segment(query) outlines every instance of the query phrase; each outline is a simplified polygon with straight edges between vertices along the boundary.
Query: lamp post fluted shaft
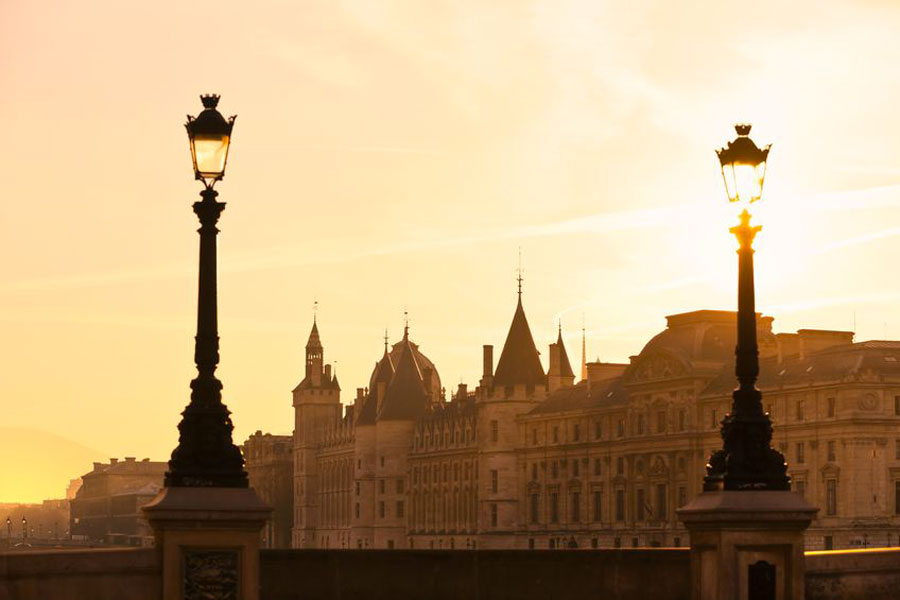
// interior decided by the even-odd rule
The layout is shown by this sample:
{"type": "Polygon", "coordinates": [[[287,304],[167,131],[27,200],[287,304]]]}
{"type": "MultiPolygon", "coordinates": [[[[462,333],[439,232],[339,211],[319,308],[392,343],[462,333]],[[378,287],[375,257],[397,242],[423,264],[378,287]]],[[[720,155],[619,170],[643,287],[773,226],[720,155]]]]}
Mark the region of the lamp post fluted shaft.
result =
{"type": "Polygon", "coordinates": [[[759,370],[755,299],[753,253],[752,242],[762,227],[750,225],[750,213],[745,209],[740,216],[740,224],[730,229],[740,244],[738,252],[739,260],[737,334],[735,369],[738,385],[734,392],[731,412],[721,422],[723,447],[710,457],[704,484],[704,491],[729,490],[790,490],[790,484],[783,455],[771,447],[772,431],[771,421],[763,409],[761,393],[756,386],[759,370]]]}
{"type": "Polygon", "coordinates": [[[232,424],[229,411],[222,402],[222,385],[215,375],[219,357],[219,341],[217,327],[217,254],[216,250],[217,222],[226,204],[216,201],[218,193],[210,187],[201,192],[202,201],[194,203],[193,208],[200,221],[200,244],[197,331],[195,339],[195,361],[198,372],[197,376],[191,383],[191,402],[184,411],[179,426],[179,444],[173,452],[165,478],[165,487],[248,487],[248,482],[240,451],[232,442],[232,424]]]}

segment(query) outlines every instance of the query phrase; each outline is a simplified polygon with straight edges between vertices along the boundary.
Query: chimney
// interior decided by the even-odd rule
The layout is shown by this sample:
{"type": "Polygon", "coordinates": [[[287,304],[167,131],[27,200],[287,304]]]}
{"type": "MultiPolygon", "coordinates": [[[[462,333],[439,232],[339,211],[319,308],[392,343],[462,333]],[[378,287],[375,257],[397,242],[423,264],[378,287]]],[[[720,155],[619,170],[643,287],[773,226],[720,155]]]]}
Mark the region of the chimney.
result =
{"type": "Polygon", "coordinates": [[[487,380],[493,377],[493,345],[483,345],[483,378],[487,380]]]}
{"type": "Polygon", "coordinates": [[[778,364],[782,364],[786,357],[802,354],[800,340],[798,334],[786,333],[776,333],[777,357],[778,364]]]}
{"type": "Polygon", "coordinates": [[[354,406],[361,406],[364,399],[365,393],[365,388],[356,388],[356,396],[354,400],[354,406]]]}
{"type": "Polygon", "coordinates": [[[345,408],[345,417],[350,421],[354,420],[353,419],[354,411],[356,405],[352,405],[346,405],[345,408]]]}
{"type": "Polygon", "coordinates": [[[93,462],[93,471],[95,472],[100,470],[102,466],[102,463],[98,462],[93,462]]]}
{"type": "Polygon", "coordinates": [[[332,368],[331,364],[328,364],[324,366],[324,372],[326,381],[330,381],[332,378],[332,368]]]}
{"type": "Polygon", "coordinates": [[[136,458],[137,457],[130,457],[126,456],[125,459],[126,462],[135,462],[136,458]]]}
{"type": "Polygon", "coordinates": [[[797,333],[800,343],[800,350],[802,356],[822,350],[837,345],[845,345],[852,344],[854,333],[847,331],[824,330],[808,329],[800,329],[797,333]]]}
{"type": "Polygon", "coordinates": [[[464,383],[460,383],[458,386],[457,395],[456,399],[459,402],[467,398],[467,385],[464,383]]]}
{"type": "Polygon", "coordinates": [[[110,458],[110,465],[114,465],[118,463],[118,459],[116,458],[110,458]]]}

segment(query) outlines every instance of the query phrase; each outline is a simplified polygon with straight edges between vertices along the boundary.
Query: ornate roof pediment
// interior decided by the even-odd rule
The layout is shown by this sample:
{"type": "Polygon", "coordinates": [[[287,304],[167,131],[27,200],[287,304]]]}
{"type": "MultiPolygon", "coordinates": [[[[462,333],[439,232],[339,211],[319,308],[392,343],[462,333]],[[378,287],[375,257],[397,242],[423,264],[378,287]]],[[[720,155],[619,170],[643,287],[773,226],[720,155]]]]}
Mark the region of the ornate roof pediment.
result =
{"type": "Polygon", "coordinates": [[[683,362],[671,354],[662,352],[656,352],[646,356],[641,356],[626,376],[626,383],[639,383],[669,379],[685,376],[689,370],[683,362]]]}

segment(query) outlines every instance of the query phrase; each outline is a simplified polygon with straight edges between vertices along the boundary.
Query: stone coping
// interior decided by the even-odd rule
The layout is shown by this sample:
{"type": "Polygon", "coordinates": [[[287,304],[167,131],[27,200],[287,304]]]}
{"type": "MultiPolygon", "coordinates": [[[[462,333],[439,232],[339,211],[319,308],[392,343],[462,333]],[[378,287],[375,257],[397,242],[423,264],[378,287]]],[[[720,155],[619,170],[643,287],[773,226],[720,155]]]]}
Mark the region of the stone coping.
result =
{"type": "Polygon", "coordinates": [[[162,490],[156,497],[142,508],[148,520],[174,520],[229,521],[240,520],[253,521],[267,519],[272,509],[260,499],[252,488],[233,488],[211,487],[207,488],[169,487],[162,490]]]}

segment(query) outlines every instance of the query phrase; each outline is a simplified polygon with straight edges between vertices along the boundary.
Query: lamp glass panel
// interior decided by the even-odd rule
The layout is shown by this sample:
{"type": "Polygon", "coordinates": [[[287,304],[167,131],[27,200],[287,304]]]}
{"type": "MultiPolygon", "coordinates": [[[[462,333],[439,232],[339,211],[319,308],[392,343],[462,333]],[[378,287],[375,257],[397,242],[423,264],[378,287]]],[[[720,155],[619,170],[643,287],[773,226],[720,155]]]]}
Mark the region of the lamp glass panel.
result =
{"type": "Polygon", "coordinates": [[[194,148],[195,169],[199,175],[205,179],[216,179],[222,176],[224,172],[230,136],[226,135],[209,136],[197,135],[192,141],[194,148]]]}
{"type": "Polygon", "coordinates": [[[733,163],[727,163],[722,165],[722,171],[727,194],[730,202],[733,202],[737,201],[737,189],[735,179],[734,167],[733,163]]]}

